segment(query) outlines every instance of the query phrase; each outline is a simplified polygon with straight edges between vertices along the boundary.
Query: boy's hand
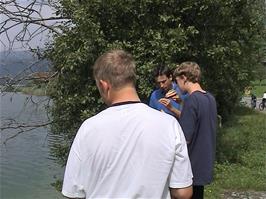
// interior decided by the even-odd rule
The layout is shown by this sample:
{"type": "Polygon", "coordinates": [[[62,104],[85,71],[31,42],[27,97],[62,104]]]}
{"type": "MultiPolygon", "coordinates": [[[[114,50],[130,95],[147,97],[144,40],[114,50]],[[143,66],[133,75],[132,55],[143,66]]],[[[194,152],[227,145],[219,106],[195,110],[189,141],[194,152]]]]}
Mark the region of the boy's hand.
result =
{"type": "Polygon", "coordinates": [[[165,98],[171,98],[177,95],[176,91],[172,89],[170,90],[165,94],[165,98]]]}
{"type": "Polygon", "coordinates": [[[178,103],[181,103],[182,101],[182,100],[176,92],[176,91],[172,89],[170,90],[165,94],[165,98],[170,99],[170,98],[178,103]]]}
{"type": "Polygon", "coordinates": [[[171,102],[170,104],[170,99],[164,98],[159,99],[158,101],[170,110],[172,107],[171,102]]]}

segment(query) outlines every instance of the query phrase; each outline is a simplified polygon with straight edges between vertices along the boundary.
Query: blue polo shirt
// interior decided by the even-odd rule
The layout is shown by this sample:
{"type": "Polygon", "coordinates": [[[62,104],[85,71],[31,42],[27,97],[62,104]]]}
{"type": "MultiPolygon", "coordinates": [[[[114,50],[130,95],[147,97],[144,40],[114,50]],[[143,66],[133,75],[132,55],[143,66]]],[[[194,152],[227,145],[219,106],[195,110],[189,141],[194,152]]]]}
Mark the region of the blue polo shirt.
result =
{"type": "MultiPolygon", "coordinates": [[[[161,100],[159,99],[164,98],[166,93],[165,92],[163,89],[158,89],[154,91],[153,91],[150,97],[149,106],[155,109],[160,111],[164,111],[164,112],[174,116],[174,115],[175,114],[170,111],[162,104],[157,100],[161,100]]],[[[187,94],[182,94],[181,90],[180,89],[176,83],[172,83],[172,89],[174,89],[178,95],[179,95],[182,100],[183,101],[187,96],[187,94]]],[[[181,104],[180,104],[175,101],[171,99],[170,99],[172,106],[179,110],[181,110],[181,104]]]]}

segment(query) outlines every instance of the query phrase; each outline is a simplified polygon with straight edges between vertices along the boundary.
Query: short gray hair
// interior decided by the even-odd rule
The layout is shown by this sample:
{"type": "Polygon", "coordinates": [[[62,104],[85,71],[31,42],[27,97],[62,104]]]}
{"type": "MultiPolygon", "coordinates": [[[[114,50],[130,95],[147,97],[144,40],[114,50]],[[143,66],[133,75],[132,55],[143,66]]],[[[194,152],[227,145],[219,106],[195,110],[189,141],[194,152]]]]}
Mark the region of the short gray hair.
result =
{"type": "Polygon", "coordinates": [[[93,67],[93,74],[96,81],[103,80],[107,81],[112,85],[114,89],[118,89],[122,87],[126,84],[130,84],[135,85],[136,77],[136,69],[135,62],[131,54],[128,53],[123,50],[110,50],[100,56],[96,61],[93,67]]]}

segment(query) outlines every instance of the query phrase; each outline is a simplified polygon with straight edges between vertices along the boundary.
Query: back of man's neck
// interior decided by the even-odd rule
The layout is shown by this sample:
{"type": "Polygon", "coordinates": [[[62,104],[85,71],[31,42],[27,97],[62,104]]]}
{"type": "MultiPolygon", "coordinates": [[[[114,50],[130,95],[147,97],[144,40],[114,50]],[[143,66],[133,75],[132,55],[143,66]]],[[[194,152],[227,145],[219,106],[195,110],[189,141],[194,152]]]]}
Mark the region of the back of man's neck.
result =
{"type": "Polygon", "coordinates": [[[191,94],[196,91],[200,91],[201,92],[206,93],[206,91],[204,91],[198,83],[194,83],[190,82],[191,85],[189,86],[188,93],[191,94]]]}
{"type": "Polygon", "coordinates": [[[139,98],[137,93],[135,89],[136,88],[130,87],[124,87],[124,88],[117,90],[113,90],[111,93],[111,104],[119,103],[129,101],[140,101],[140,98],[139,98]]]}

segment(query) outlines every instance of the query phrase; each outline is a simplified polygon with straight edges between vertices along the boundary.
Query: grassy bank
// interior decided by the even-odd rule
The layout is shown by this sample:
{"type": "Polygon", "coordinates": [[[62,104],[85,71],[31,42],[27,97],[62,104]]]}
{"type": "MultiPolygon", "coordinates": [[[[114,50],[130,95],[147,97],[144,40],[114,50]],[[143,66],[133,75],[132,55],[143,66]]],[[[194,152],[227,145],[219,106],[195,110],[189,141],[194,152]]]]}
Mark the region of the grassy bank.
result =
{"type": "Polygon", "coordinates": [[[221,198],[221,194],[226,191],[245,191],[249,190],[260,191],[265,191],[266,185],[266,143],[266,114],[260,113],[249,109],[245,107],[239,107],[229,122],[228,122],[219,130],[217,140],[217,161],[215,169],[215,179],[213,183],[206,187],[205,194],[206,198],[213,199],[221,198]]]}
{"type": "Polygon", "coordinates": [[[34,86],[30,86],[18,87],[16,90],[16,92],[21,92],[25,94],[32,95],[41,96],[45,96],[47,95],[46,90],[46,88],[44,84],[43,86],[37,85],[32,85],[34,86]]]}

